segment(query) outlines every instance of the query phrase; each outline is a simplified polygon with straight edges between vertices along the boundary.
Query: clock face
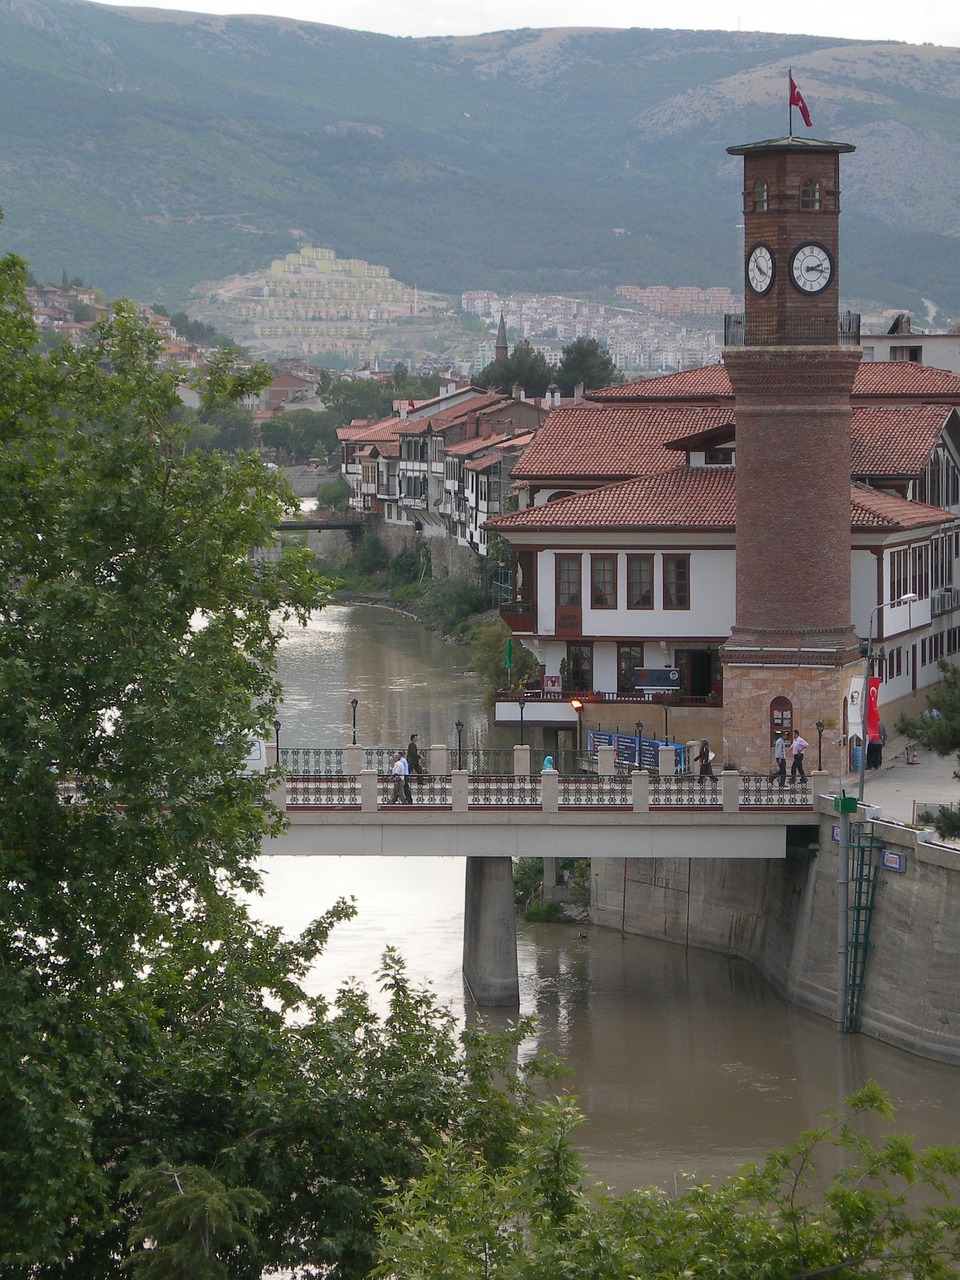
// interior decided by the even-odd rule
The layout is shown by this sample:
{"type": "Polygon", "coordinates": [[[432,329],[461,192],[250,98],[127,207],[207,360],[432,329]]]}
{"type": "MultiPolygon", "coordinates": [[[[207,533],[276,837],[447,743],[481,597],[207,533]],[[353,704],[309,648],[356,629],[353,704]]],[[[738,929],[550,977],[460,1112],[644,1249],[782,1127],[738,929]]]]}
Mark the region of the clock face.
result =
{"type": "Polygon", "coordinates": [[[791,280],[797,289],[806,294],[815,294],[821,292],[830,284],[833,274],[833,260],[828,250],[822,244],[810,243],[797,248],[791,258],[790,269],[791,280]]]}
{"type": "Polygon", "coordinates": [[[773,255],[769,247],[764,244],[758,244],[753,248],[748,256],[746,270],[747,282],[754,293],[760,295],[767,293],[772,286],[775,272],[775,267],[773,255]]]}

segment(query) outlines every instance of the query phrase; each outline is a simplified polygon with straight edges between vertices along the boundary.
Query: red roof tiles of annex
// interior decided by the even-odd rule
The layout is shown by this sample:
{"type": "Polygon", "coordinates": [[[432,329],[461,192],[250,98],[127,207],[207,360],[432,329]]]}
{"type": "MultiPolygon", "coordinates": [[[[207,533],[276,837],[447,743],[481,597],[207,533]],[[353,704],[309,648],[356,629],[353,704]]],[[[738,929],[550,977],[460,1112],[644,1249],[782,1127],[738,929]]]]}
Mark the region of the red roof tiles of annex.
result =
{"type": "Polygon", "coordinates": [[[943,431],[946,421],[955,410],[952,406],[941,404],[923,404],[903,407],[858,407],[853,409],[851,431],[851,474],[855,477],[869,477],[874,480],[884,477],[910,478],[922,473],[943,431]]]}
{"type": "MultiPolygon", "coordinates": [[[[661,475],[649,476],[598,488],[490,520],[489,527],[501,533],[603,533],[638,530],[734,532],[736,519],[736,480],[734,467],[680,467],[661,475]]],[[[944,510],[859,485],[851,485],[851,527],[855,530],[880,530],[889,532],[953,523],[957,518],[944,510]]]]}
{"type": "Polygon", "coordinates": [[[548,417],[535,439],[514,468],[513,479],[561,480],[613,480],[668,471],[676,466],[676,456],[664,448],[665,442],[700,432],[731,422],[730,409],[690,408],[675,406],[610,406],[581,404],[573,407],[556,410],[548,417]]]}
{"type": "MultiPolygon", "coordinates": [[[[853,389],[853,398],[876,398],[884,400],[935,401],[960,405],[960,375],[930,366],[904,361],[879,362],[863,362],[858,366],[853,389]]],[[[586,393],[589,401],[612,404],[627,402],[659,402],[668,401],[704,404],[718,404],[733,401],[733,392],[725,365],[718,364],[600,389],[586,393]]]]}
{"type": "Polygon", "coordinates": [[[694,468],[682,466],[665,473],[605,486],[509,514],[491,521],[491,527],[504,532],[595,531],[626,530],[642,527],[674,530],[698,528],[733,531],[735,523],[735,473],[733,468],[694,468]]]}
{"type": "Polygon", "coordinates": [[[895,494],[888,493],[859,484],[855,484],[851,486],[852,524],[854,529],[869,529],[894,531],[899,528],[906,530],[955,523],[957,518],[943,509],[925,504],[906,500],[895,494]]]}

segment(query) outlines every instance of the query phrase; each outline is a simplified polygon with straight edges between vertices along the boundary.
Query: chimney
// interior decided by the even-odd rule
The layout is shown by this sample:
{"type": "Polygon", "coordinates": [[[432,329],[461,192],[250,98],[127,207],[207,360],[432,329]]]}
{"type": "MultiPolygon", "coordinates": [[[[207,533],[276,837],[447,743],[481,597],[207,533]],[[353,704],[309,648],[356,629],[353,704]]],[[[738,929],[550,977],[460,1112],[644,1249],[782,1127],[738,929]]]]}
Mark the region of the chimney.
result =
{"type": "Polygon", "coordinates": [[[578,404],[582,403],[584,396],[584,384],[581,382],[576,385],[574,389],[574,403],[578,404]]]}
{"type": "Polygon", "coordinates": [[[476,410],[468,411],[467,422],[467,430],[466,439],[475,439],[478,435],[478,420],[476,410]]]}

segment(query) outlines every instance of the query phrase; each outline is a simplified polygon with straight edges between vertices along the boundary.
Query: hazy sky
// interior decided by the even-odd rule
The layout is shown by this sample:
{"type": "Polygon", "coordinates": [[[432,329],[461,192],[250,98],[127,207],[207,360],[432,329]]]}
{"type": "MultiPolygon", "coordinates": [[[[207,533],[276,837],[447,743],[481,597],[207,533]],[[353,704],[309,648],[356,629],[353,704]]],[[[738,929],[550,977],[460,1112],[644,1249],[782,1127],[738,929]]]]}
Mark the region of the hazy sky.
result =
{"type": "Polygon", "coordinates": [[[911,5],[899,0],[876,0],[865,6],[816,1],[779,7],[775,18],[768,3],[752,0],[739,3],[709,3],[705,0],[678,0],[665,6],[610,0],[585,5],[582,0],[460,0],[456,5],[442,0],[391,0],[352,0],[340,5],[310,3],[304,0],[154,0],[148,7],[180,9],[192,12],[270,14],[399,36],[465,35],[524,27],[646,27],[790,32],[860,39],[894,40],[960,47],[960,7],[955,0],[915,0],[911,5]]]}

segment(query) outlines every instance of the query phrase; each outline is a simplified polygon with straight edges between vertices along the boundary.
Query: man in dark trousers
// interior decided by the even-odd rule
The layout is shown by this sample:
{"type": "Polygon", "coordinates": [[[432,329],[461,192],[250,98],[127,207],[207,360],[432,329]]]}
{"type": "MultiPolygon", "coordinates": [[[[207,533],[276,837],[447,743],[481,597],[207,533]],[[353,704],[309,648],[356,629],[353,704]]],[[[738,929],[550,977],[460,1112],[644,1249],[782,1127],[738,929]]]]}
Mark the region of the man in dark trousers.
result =
{"type": "Polygon", "coordinates": [[[406,755],[408,766],[408,773],[405,782],[406,801],[409,805],[413,803],[409,780],[410,774],[415,774],[422,780],[424,773],[420,758],[417,742],[418,738],[417,733],[411,733],[406,755]]]}

